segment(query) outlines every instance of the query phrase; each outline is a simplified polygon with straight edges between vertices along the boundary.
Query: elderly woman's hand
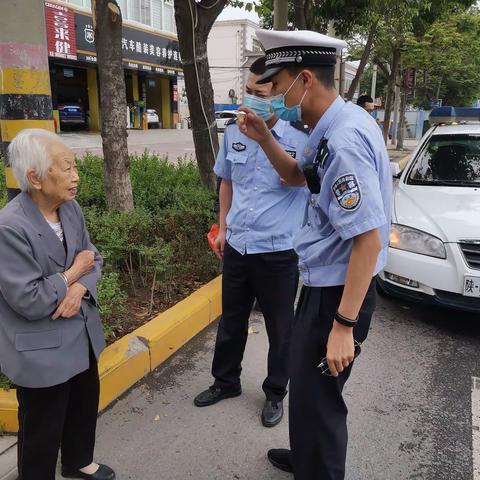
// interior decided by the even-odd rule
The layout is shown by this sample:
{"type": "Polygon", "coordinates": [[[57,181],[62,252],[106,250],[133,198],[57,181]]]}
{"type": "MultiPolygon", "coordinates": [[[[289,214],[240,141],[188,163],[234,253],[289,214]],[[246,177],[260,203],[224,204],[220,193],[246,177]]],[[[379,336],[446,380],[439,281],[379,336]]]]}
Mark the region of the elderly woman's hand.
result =
{"type": "Polygon", "coordinates": [[[55,312],[52,316],[52,319],[55,320],[59,318],[59,317],[70,318],[79,313],[81,307],[81,303],[82,299],[87,291],[85,287],[79,283],[74,283],[68,290],[67,294],[55,312]]]}
{"type": "Polygon", "coordinates": [[[89,250],[83,250],[77,254],[74,261],[72,265],[69,269],[64,272],[64,274],[67,279],[69,285],[71,285],[78,281],[78,279],[92,271],[94,267],[95,253],[89,250]]]}

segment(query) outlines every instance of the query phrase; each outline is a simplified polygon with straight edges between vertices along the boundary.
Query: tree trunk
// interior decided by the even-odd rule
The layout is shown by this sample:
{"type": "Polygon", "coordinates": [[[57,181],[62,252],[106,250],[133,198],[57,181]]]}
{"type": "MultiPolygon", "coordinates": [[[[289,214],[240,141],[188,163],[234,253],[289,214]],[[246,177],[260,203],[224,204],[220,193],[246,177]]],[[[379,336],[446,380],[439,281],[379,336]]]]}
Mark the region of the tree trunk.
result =
{"type": "Polygon", "coordinates": [[[305,0],[295,0],[294,6],[295,18],[295,27],[299,30],[306,30],[307,28],[306,18],[305,11],[305,0]]]}
{"type": "Polygon", "coordinates": [[[400,106],[399,117],[397,137],[397,143],[396,150],[403,150],[404,144],[404,137],[405,123],[406,117],[405,119],[406,109],[406,99],[407,95],[406,91],[401,91],[401,101],[400,106]]]}
{"type": "Polygon", "coordinates": [[[386,100],[385,109],[385,113],[383,129],[383,134],[385,142],[387,143],[390,123],[392,106],[393,102],[395,82],[398,69],[400,61],[401,52],[399,47],[395,46],[393,50],[392,60],[388,82],[387,96],[386,100]]]}
{"type": "Polygon", "coordinates": [[[213,88],[212,87],[207,54],[207,39],[212,26],[218,16],[229,0],[212,1],[208,2],[203,0],[198,4],[193,0],[175,0],[174,4],[179,43],[182,59],[186,90],[191,119],[197,162],[202,182],[211,192],[216,190],[216,181],[213,169],[218,148],[218,138],[214,110],[213,88]]]}
{"type": "Polygon", "coordinates": [[[130,175],[130,162],[128,154],[126,119],[127,104],[121,45],[122,37],[122,16],[116,0],[94,0],[92,7],[94,15],[95,34],[100,92],[100,103],[102,114],[101,124],[102,128],[101,134],[103,144],[106,200],[108,208],[128,211],[133,209],[133,196],[130,175]]]}
{"type": "Polygon", "coordinates": [[[273,16],[274,18],[274,30],[288,30],[288,0],[274,0],[273,16]]]}
{"type": "Polygon", "coordinates": [[[377,29],[378,21],[376,21],[371,24],[367,40],[360,62],[358,69],[346,95],[346,99],[351,101],[354,95],[369,58],[372,47],[376,34],[377,29]]]}

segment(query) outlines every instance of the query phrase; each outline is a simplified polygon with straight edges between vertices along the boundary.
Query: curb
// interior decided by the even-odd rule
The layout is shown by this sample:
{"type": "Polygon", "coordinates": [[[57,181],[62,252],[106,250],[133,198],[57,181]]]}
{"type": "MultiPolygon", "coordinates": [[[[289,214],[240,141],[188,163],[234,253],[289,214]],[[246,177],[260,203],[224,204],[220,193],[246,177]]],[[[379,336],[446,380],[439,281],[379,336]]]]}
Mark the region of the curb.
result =
{"type": "MultiPolygon", "coordinates": [[[[99,361],[100,391],[99,411],[104,409],[138,381],[153,370],[206,327],[217,319],[221,314],[221,275],[169,309],[155,317],[147,323],[108,346],[102,353],[99,361]]],[[[0,429],[9,433],[16,433],[18,429],[18,406],[15,390],[0,390],[0,429]]]]}
{"type": "Polygon", "coordinates": [[[398,163],[400,167],[401,172],[402,171],[405,169],[406,165],[411,158],[413,153],[414,152],[410,152],[399,160],[398,163]]]}

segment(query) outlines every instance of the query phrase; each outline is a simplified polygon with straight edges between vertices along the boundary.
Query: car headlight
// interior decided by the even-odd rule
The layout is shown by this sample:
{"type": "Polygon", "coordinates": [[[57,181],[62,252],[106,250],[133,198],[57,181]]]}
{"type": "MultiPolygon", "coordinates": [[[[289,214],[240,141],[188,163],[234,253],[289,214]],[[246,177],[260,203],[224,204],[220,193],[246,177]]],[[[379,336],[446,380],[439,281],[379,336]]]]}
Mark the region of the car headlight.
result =
{"type": "Polygon", "coordinates": [[[442,241],[436,237],[425,232],[406,226],[398,224],[392,224],[390,234],[390,247],[415,253],[439,258],[446,259],[446,252],[445,247],[442,241]]]}

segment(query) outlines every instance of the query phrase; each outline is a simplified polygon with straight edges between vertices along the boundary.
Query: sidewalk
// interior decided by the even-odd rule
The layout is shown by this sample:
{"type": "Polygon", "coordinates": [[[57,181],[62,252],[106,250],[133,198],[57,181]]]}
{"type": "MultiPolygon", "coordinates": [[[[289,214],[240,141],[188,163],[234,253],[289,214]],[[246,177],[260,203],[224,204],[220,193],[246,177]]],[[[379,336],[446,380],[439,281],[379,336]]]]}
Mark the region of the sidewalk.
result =
{"type": "MultiPolygon", "coordinates": [[[[170,160],[175,162],[180,157],[194,157],[195,153],[192,130],[156,129],[149,130],[128,130],[128,149],[130,154],[141,154],[146,150],[164,156],[168,156],[170,160]]],[[[102,141],[100,133],[84,132],[80,132],[74,132],[62,133],[61,137],[65,143],[69,146],[78,157],[82,157],[87,152],[97,155],[103,156],[102,141]]]]}
{"type": "Polygon", "coordinates": [[[399,163],[402,170],[404,168],[406,163],[411,157],[411,155],[417,146],[419,141],[415,139],[404,139],[404,150],[396,150],[395,146],[390,144],[390,139],[387,145],[387,148],[390,159],[390,161],[399,163]]]}
{"type": "Polygon", "coordinates": [[[16,459],[17,461],[16,448],[16,436],[0,436],[0,480],[14,480],[17,478],[16,459]]]}

